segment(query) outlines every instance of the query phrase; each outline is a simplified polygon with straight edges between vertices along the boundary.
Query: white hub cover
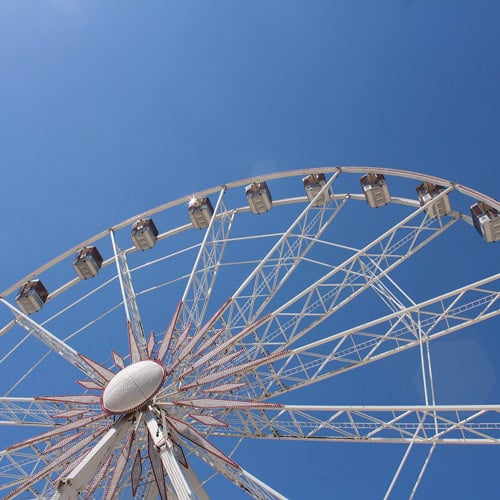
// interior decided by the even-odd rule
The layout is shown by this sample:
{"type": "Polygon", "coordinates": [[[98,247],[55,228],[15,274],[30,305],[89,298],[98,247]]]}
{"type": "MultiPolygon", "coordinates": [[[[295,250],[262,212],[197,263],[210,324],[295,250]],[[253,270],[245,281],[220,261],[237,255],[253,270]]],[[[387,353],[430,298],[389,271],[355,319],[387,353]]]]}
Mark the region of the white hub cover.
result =
{"type": "Polygon", "coordinates": [[[102,409],[109,413],[116,414],[129,413],[141,407],[157,393],[163,384],[165,377],[165,370],[161,364],[151,360],[147,360],[137,362],[123,369],[113,377],[104,390],[102,397],[102,409]]]}

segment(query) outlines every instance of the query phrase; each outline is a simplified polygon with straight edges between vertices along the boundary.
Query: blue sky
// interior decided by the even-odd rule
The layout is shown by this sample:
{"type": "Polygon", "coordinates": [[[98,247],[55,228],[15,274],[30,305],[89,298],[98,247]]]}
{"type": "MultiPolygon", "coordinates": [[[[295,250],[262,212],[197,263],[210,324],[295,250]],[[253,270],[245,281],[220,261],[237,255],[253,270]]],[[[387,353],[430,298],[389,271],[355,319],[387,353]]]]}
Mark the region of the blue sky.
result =
{"type": "MultiPolygon", "coordinates": [[[[0,4],[0,154],[3,178],[0,200],[4,221],[3,268],[0,277],[1,291],[51,258],[88,237],[143,210],[208,187],[268,172],[327,165],[374,165],[418,171],[456,181],[498,198],[500,143],[500,44],[498,40],[500,5],[497,1],[408,0],[366,1],[151,1],[142,3],[126,1],[3,0],[0,4]]],[[[337,451],[318,444],[314,469],[298,444],[281,444],[268,453],[275,454],[277,489],[285,477],[316,481],[316,497],[329,497],[336,483],[331,477],[339,467],[342,497],[351,483],[352,498],[370,497],[370,491],[361,486],[366,469],[371,476],[384,475],[375,495],[382,493],[403,452],[398,446],[381,459],[376,447],[340,446],[337,451]],[[281,453],[298,456],[296,466],[293,459],[280,467],[281,453]]],[[[497,476],[498,450],[443,450],[440,472],[433,476],[430,468],[431,486],[421,497],[468,498],[484,489],[484,497],[499,497],[500,485],[497,476]],[[463,477],[475,460],[480,460],[482,476],[463,477]],[[449,472],[446,480],[440,481],[441,470],[449,472]]],[[[249,446],[244,464],[251,472],[258,468],[257,444],[249,446]]],[[[461,352],[471,345],[454,346],[461,352]]]]}

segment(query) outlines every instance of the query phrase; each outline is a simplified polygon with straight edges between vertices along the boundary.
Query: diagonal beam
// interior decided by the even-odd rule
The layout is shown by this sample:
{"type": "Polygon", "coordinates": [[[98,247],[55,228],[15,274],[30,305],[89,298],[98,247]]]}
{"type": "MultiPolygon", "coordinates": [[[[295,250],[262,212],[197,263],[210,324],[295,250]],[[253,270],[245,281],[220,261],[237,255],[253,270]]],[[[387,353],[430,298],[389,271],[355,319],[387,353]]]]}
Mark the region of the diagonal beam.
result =
{"type": "Polygon", "coordinates": [[[406,308],[386,316],[291,350],[291,353],[278,371],[261,374],[261,381],[266,383],[266,397],[271,397],[279,393],[291,391],[380,359],[397,354],[404,350],[458,331],[500,315],[500,293],[498,289],[500,274],[498,274],[406,308]],[[416,334],[412,325],[420,324],[420,335],[416,334]]]}
{"type": "Polygon", "coordinates": [[[7,500],[15,497],[28,489],[42,479],[45,478],[62,465],[67,465],[69,459],[73,459],[73,457],[81,452],[87,447],[98,437],[106,431],[106,428],[102,428],[95,430],[84,438],[75,443],[39,470],[31,474],[18,486],[5,495],[2,500],[7,500]]]}
{"type": "Polygon", "coordinates": [[[227,189],[223,186],[219,194],[210,223],[205,233],[182,297],[181,301],[183,305],[180,317],[180,325],[183,329],[187,324],[192,323],[196,329],[200,327],[206,312],[215,280],[216,280],[220,265],[232,227],[234,218],[234,212],[229,212],[224,209],[223,198],[227,189]]]}
{"type": "MultiPolygon", "coordinates": [[[[281,346],[277,349],[285,349],[381,279],[453,225],[459,219],[452,219],[444,222],[439,219],[433,219],[425,215],[426,206],[424,205],[360,250],[274,311],[268,325],[261,337],[262,348],[269,344],[281,346]],[[365,265],[373,269],[374,273],[368,274],[364,270],[365,265]],[[415,220],[423,216],[419,224],[415,226],[415,220]]],[[[443,196],[448,190],[439,195],[443,196]]]]}
{"type": "MultiPolygon", "coordinates": [[[[334,199],[334,209],[327,204],[315,207],[311,201],[295,220],[291,224],[267,254],[253,270],[233,295],[233,304],[227,315],[226,322],[232,326],[245,325],[256,320],[270,301],[283,286],[296,269],[301,261],[308,253],[344,206],[349,198],[345,198],[339,201],[334,199]]],[[[331,177],[317,196],[322,196],[323,193],[328,191],[340,172],[336,171],[331,177]]]]}
{"type": "MultiPolygon", "coordinates": [[[[26,398],[0,397],[0,425],[43,427],[54,427],[55,423],[54,419],[63,411],[61,407],[65,407],[70,411],[75,410],[75,405],[69,404],[60,404],[55,402],[41,401],[34,398],[26,398]]],[[[78,410],[78,414],[88,411],[88,407],[78,410]]]]}
{"type": "Polygon", "coordinates": [[[103,382],[102,377],[93,370],[81,357],[78,352],[32,319],[2,298],[0,298],[0,302],[4,304],[13,314],[16,322],[26,330],[29,334],[34,336],[47,346],[58,355],[70,363],[76,368],[93,380],[97,382],[103,382]]]}
{"type": "Polygon", "coordinates": [[[147,359],[147,342],[140,314],[128,264],[126,258],[125,253],[120,250],[116,243],[114,236],[114,232],[110,230],[110,235],[112,243],[117,271],[125,310],[126,318],[140,353],[141,359],[147,359]]]}
{"type": "Polygon", "coordinates": [[[132,424],[129,419],[122,417],[113,425],[91,450],[87,456],[61,481],[55,498],[62,500],[74,498],[78,497],[78,492],[84,490],[100,468],[106,466],[106,461],[112,452],[117,446],[127,431],[131,429],[132,424]]]}
{"type": "Polygon", "coordinates": [[[188,440],[184,442],[187,449],[214,469],[235,485],[254,498],[262,500],[286,500],[286,498],[268,485],[251,474],[239,466],[234,466],[214,456],[202,448],[190,444],[188,440]]]}
{"type": "MultiPolygon", "coordinates": [[[[270,351],[276,353],[287,349],[310,331],[317,328],[324,321],[376,283],[386,277],[393,270],[455,224],[458,219],[448,218],[442,220],[427,217],[425,204],[412,213],[340,264],[330,270],[287,302],[276,309],[252,336],[238,342],[233,348],[243,348],[245,353],[243,359],[238,358],[238,362],[267,356],[270,351]],[[372,272],[366,273],[367,266],[372,272]]],[[[273,378],[279,383],[274,366],[270,363],[266,368],[252,374],[248,384],[242,391],[248,397],[257,398],[266,393],[266,383],[273,378]]],[[[443,191],[440,196],[444,196],[448,191],[443,191]]]]}
{"type": "MultiPolygon", "coordinates": [[[[310,251],[324,232],[330,225],[348,200],[348,196],[340,200],[333,200],[320,206],[315,206],[310,202],[296,220],[292,223],[267,254],[251,272],[232,296],[232,301],[221,319],[223,326],[227,326],[227,331],[213,331],[214,336],[222,333],[222,339],[226,340],[232,338],[237,330],[242,331],[251,323],[255,323],[261,313],[272,299],[284,286],[290,276],[295,272],[301,261],[310,251]]],[[[324,186],[323,191],[328,190],[340,172],[336,172],[324,186]]],[[[189,371],[199,372],[190,366],[189,371]]]]}
{"type": "Polygon", "coordinates": [[[103,500],[113,500],[117,496],[119,484],[120,484],[129,460],[130,452],[135,435],[133,428],[126,439],[124,444],[117,454],[118,455],[112,470],[110,479],[105,492],[103,496],[103,500]]]}

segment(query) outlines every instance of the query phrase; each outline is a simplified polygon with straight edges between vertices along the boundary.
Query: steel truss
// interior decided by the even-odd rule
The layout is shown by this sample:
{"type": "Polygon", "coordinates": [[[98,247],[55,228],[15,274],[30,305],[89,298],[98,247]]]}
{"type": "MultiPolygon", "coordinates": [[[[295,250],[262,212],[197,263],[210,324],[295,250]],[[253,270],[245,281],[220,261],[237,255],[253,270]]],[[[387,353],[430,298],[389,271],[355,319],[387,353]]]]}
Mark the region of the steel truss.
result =
{"type": "Polygon", "coordinates": [[[109,231],[112,243],[119,282],[122,295],[126,318],[131,332],[135,340],[141,359],[146,358],[147,342],[142,321],[137,303],[137,299],[132,280],[125,253],[120,250],[115,241],[113,231],[109,231]]]}
{"type": "Polygon", "coordinates": [[[205,234],[181,300],[182,304],[179,320],[179,328],[183,331],[190,323],[195,330],[200,327],[204,319],[210,298],[227,242],[229,238],[235,213],[224,208],[223,199],[226,189],[222,187],[215,207],[213,216],[205,234]]]}
{"type": "MultiPolygon", "coordinates": [[[[237,358],[237,362],[241,362],[242,358],[248,361],[265,356],[270,352],[279,352],[288,348],[370,287],[374,286],[394,269],[453,225],[458,220],[453,218],[448,221],[430,218],[425,213],[425,207],[421,207],[359,251],[306,288],[292,299],[269,314],[265,322],[261,325],[253,338],[245,338],[237,345],[244,347],[244,356],[237,358]]],[[[261,292],[243,294],[242,288],[247,289],[250,285],[254,286],[266,260],[265,258],[232,299],[230,313],[236,306],[239,314],[231,319],[222,318],[223,324],[236,326],[225,335],[233,334],[242,320],[244,327],[257,319],[260,310],[255,307],[255,302],[260,300],[261,292]],[[243,311],[255,311],[254,315],[243,317],[243,311]]],[[[258,385],[258,391],[251,393],[251,397],[258,397],[259,392],[266,397],[270,396],[265,381],[260,379],[260,370],[252,374],[252,386],[258,385]]],[[[188,377],[194,381],[201,373],[195,372],[188,377]]],[[[278,285],[285,286],[286,272],[285,277],[278,285]]],[[[274,293],[280,287],[275,286],[274,293]]],[[[269,367],[271,373],[275,368],[269,367]]]]}
{"type": "Polygon", "coordinates": [[[59,402],[58,403],[30,398],[0,397],[0,425],[18,425],[38,427],[52,427],[55,425],[54,416],[64,412],[77,411],[88,411],[88,407],[84,407],[75,404],[59,402]]]}
{"type": "MultiPolygon", "coordinates": [[[[82,487],[89,498],[110,498],[135,492],[137,498],[208,499],[209,480],[199,480],[191,465],[197,458],[254,498],[283,499],[282,495],[235,462],[237,445],[229,452],[214,447],[211,438],[227,438],[232,445],[244,439],[321,441],[408,444],[407,451],[388,491],[388,495],[414,443],[432,446],[425,468],[437,444],[500,444],[500,405],[442,405],[435,402],[429,350],[432,341],[466,329],[472,330],[500,315],[500,273],[485,277],[475,276],[473,282],[416,302],[394,277],[399,266],[473,219],[456,209],[437,217],[432,205],[455,195],[484,202],[500,210],[499,202],[457,184],[412,172],[356,167],[314,169],[329,176],[313,200],[302,195],[273,201],[273,208],[297,210],[287,224],[254,234],[233,235],[250,208],[233,204],[230,193],[254,181],[282,181],[314,172],[307,170],[246,179],[200,192],[198,196],[218,196],[209,226],[182,249],[134,268],[128,266],[133,247],[120,250],[123,230],[138,219],[150,217],[188,202],[188,196],[131,218],[79,245],[90,245],[110,237],[113,252],[103,261],[103,268],[115,265],[116,275],[71,304],[54,305],[80,282],[73,278],[48,295],[57,312],[41,321],[24,314],[9,296],[22,281],[7,289],[0,298],[9,316],[0,330],[0,339],[21,330],[26,337],[1,356],[0,363],[10,362],[25,341],[37,340],[88,377],[83,394],[49,399],[0,397],[0,425],[28,431],[24,443],[13,439],[0,454],[0,491],[7,499],[18,493],[57,500],[76,499],[82,487]],[[431,395],[423,405],[292,405],[294,392],[419,346],[424,383],[429,382],[431,395]],[[444,186],[438,195],[422,206],[418,201],[394,195],[390,204],[403,206],[400,217],[366,241],[361,239],[351,244],[336,233],[335,223],[364,195],[342,191],[338,185],[346,174],[371,172],[444,186]],[[119,282],[121,298],[113,305],[76,331],[80,333],[122,307],[129,327],[130,359],[113,352],[112,359],[92,360],[69,345],[72,337],[51,324],[53,319],[73,312],[73,308],[113,281],[119,282]],[[157,358],[165,363],[167,377],[164,385],[150,402],[124,416],[105,415],[94,390],[103,390],[125,363],[157,358]],[[142,318],[139,302],[171,283],[182,283],[183,295],[162,295],[174,313],[162,338],[145,335],[146,314],[142,318]],[[198,252],[192,263],[141,291],[135,278],[144,270],[194,249],[198,252]],[[353,320],[348,328],[337,328],[331,317],[371,294],[386,308],[372,319],[353,320]],[[263,258],[237,258],[232,247],[236,244],[266,245],[263,258]],[[237,282],[224,283],[221,301],[220,276],[233,266],[239,271],[237,282]]],[[[30,279],[62,263],[79,247],[75,247],[25,278],[30,279]]],[[[188,223],[158,235],[158,245],[193,228],[188,223]]]]}
{"type": "Polygon", "coordinates": [[[268,409],[258,412],[250,410],[240,410],[233,412],[227,422],[229,426],[220,431],[220,434],[236,437],[248,437],[272,439],[298,439],[390,443],[408,443],[412,441],[421,444],[500,444],[500,405],[468,406],[354,406],[350,407],[336,406],[310,406],[286,405],[280,409],[268,409]]]}
{"type": "Polygon", "coordinates": [[[402,351],[456,332],[492,318],[500,314],[500,273],[488,278],[418,304],[403,309],[387,316],[319,340],[292,350],[279,370],[268,373],[260,372],[256,381],[248,379],[248,383],[254,385],[266,383],[266,397],[271,397],[282,392],[287,392],[330,377],[380,359],[397,354],[402,351]]]}

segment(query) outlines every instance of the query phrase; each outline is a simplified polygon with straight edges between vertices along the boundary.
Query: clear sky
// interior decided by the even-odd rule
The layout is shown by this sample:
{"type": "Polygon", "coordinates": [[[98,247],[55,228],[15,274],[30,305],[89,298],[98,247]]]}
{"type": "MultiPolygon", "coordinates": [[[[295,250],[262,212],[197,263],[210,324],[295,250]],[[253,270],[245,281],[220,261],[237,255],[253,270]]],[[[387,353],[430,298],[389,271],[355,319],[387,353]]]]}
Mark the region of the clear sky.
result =
{"type": "MultiPolygon", "coordinates": [[[[1,290],[79,241],[150,207],[207,188],[242,178],[274,171],[329,165],[374,165],[424,172],[458,182],[498,198],[500,143],[500,3],[494,0],[388,0],[379,2],[337,0],[189,1],[3,0],[0,4],[0,158],[1,172],[0,203],[3,220],[1,290]]],[[[352,498],[370,498],[370,485],[360,486],[369,468],[371,476],[384,475],[374,494],[379,497],[405,449],[397,447],[386,463],[373,445],[360,452],[341,446],[338,451],[318,445],[315,465],[301,459],[302,446],[282,445],[288,456],[297,454],[297,466],[289,458],[282,467],[279,447],[274,447],[277,489],[287,476],[294,485],[314,481],[316,498],[332,497],[336,484],[335,467],[342,467],[340,497],[349,498],[349,483],[353,483],[352,498]],[[350,466],[340,466],[344,453],[350,466]]],[[[477,449],[442,453],[442,469],[448,477],[435,476],[422,497],[471,498],[472,491],[485,498],[499,498],[498,450],[488,450],[488,460],[477,449]],[[472,487],[467,473],[479,457],[483,466],[472,487]]],[[[252,472],[258,467],[257,444],[242,454],[243,465],[252,472]]]]}

